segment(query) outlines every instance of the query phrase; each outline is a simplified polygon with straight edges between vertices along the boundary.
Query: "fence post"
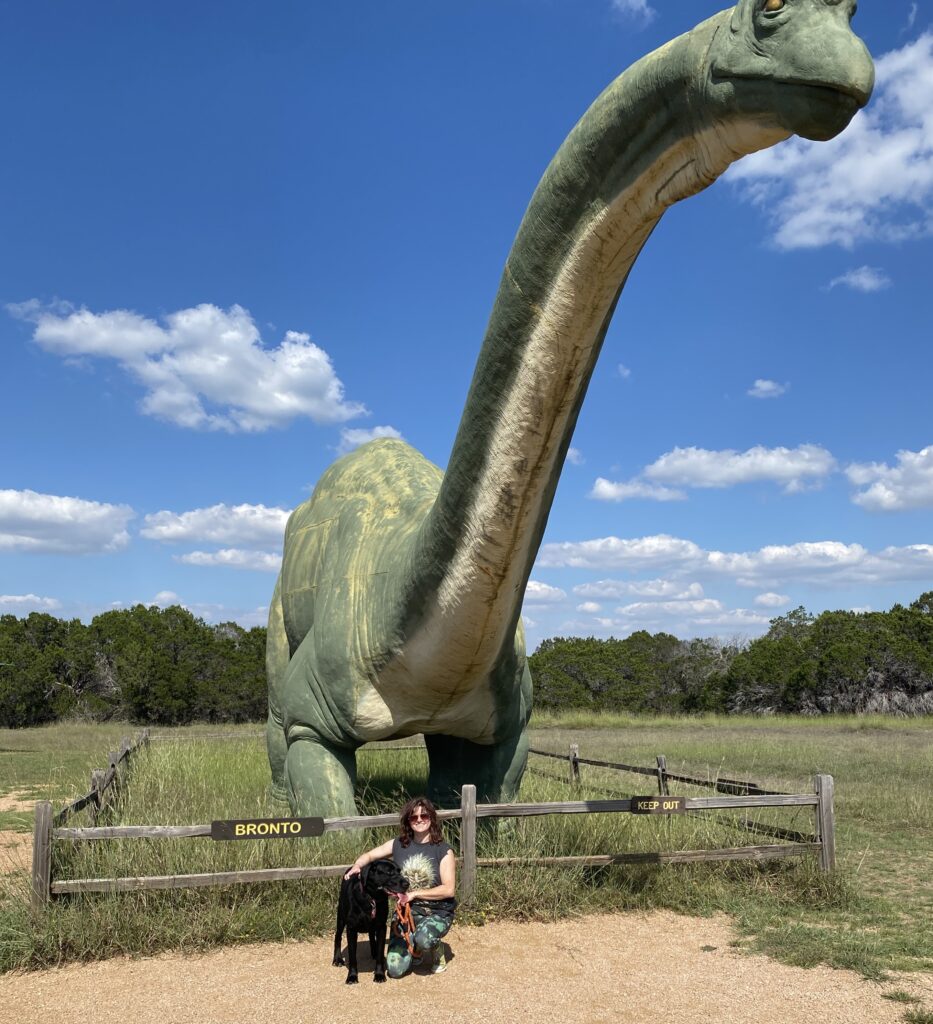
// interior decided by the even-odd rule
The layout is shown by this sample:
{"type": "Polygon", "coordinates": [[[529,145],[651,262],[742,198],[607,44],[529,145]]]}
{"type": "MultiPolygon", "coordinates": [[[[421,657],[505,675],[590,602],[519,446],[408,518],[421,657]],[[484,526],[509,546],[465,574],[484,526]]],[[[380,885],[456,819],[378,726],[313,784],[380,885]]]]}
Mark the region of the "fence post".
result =
{"type": "Polygon", "coordinates": [[[465,900],[470,900],[474,894],[477,867],[476,860],[476,787],[472,784],[465,784],[461,790],[461,848],[462,868],[460,886],[461,897],[465,900]]]}
{"type": "Polygon", "coordinates": [[[820,842],[820,866],[822,871],[829,872],[835,869],[834,799],[834,776],[821,774],[814,777],[814,785],[818,800],[816,811],[816,832],[820,842]]]}
{"type": "Polygon", "coordinates": [[[90,781],[90,790],[94,795],[94,800],[91,806],[91,814],[92,824],[96,826],[99,815],[103,807],[104,794],[101,787],[105,773],[103,770],[96,769],[91,772],[90,781]]]}
{"type": "Polygon", "coordinates": [[[570,782],[575,785],[580,783],[580,773],[578,757],[579,757],[579,748],[577,744],[570,744],[569,751],[570,777],[570,782]]]}
{"type": "Polygon", "coordinates": [[[659,795],[664,796],[669,795],[668,786],[666,778],[666,755],[658,755],[656,758],[658,779],[659,795]]]}
{"type": "Polygon", "coordinates": [[[50,899],[51,874],[52,806],[48,801],[36,802],[33,849],[32,872],[32,906],[36,911],[44,909],[50,899]]]}

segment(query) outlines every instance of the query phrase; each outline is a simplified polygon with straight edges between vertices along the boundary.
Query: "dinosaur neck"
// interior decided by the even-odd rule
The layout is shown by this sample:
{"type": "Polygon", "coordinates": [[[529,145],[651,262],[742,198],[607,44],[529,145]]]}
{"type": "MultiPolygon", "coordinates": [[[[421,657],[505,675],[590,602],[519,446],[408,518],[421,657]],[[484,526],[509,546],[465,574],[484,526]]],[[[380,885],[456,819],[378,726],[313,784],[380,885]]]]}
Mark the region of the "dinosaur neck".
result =
{"type": "Polygon", "coordinates": [[[774,131],[751,125],[704,124],[701,89],[706,77],[706,54],[713,35],[729,16],[727,11],[634,64],[599,97],[561,146],[532,197],[507,261],[443,483],[413,551],[409,610],[416,609],[417,659],[453,678],[489,670],[512,646],[524,591],[536,555],[577,416],[617,299],[638,253],[667,206],[708,186],[736,158],[778,140],[774,131]]]}

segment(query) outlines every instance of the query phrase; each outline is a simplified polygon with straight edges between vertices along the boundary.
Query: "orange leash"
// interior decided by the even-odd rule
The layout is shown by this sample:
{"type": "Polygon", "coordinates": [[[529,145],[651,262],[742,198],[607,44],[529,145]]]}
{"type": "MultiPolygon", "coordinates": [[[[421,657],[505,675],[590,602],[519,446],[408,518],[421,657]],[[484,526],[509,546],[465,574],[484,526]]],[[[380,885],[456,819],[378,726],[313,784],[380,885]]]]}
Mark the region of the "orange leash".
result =
{"type": "Polygon", "coordinates": [[[415,950],[414,939],[415,927],[410,906],[407,902],[404,906],[396,905],[391,924],[392,932],[404,942],[410,955],[414,955],[415,950]]]}

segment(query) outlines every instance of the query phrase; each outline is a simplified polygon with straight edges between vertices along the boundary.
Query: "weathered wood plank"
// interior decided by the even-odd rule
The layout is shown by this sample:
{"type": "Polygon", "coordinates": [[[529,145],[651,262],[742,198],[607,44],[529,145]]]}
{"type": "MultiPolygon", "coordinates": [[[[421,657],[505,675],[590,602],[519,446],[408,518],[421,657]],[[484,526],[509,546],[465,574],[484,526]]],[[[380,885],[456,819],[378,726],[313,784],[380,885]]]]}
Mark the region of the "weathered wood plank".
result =
{"type": "MultiPolygon", "coordinates": [[[[654,776],[656,775],[656,769],[645,768],[641,767],[577,757],[578,764],[584,764],[599,767],[603,767],[640,774],[654,776]]],[[[565,755],[557,754],[548,751],[544,751],[533,748],[529,748],[529,753],[564,760],[566,759],[565,755]]]]}
{"type": "Polygon", "coordinates": [[[721,796],[701,798],[686,797],[686,805],[688,810],[699,809],[711,809],[757,807],[774,807],[815,806],[818,798],[814,795],[804,794],[795,795],[789,794],[758,794],[747,796],[721,796]]]}
{"type": "Polygon", "coordinates": [[[53,817],[53,825],[57,827],[63,823],[74,814],[82,810],[89,804],[96,803],[96,792],[92,791],[76,799],[69,804],[59,810],[53,817]]]}
{"type": "Polygon", "coordinates": [[[56,828],[53,833],[55,839],[86,840],[92,841],[114,839],[151,839],[209,837],[211,833],[211,824],[182,825],[180,826],[146,825],[102,826],[78,828],[56,828]]]}
{"type": "Polygon", "coordinates": [[[460,851],[462,862],[460,889],[461,897],[466,900],[470,899],[474,893],[476,877],[476,785],[468,784],[461,788],[461,836],[460,851]]]}
{"type": "Polygon", "coordinates": [[[659,795],[664,796],[669,795],[666,773],[667,769],[665,755],[657,755],[656,759],[657,765],[657,775],[658,779],[659,795]]]}
{"type": "Polygon", "coordinates": [[[32,867],[32,905],[35,911],[42,910],[48,904],[50,897],[51,871],[52,813],[52,804],[48,801],[36,802],[35,813],[32,867]]]}
{"type": "Polygon", "coordinates": [[[835,869],[834,783],[834,778],[830,775],[820,774],[815,777],[814,783],[818,802],[816,814],[817,834],[821,844],[820,863],[821,869],[825,872],[829,872],[835,869]]]}
{"type": "MultiPolygon", "coordinates": [[[[191,825],[129,825],[55,829],[55,838],[77,840],[138,839],[185,838],[210,837],[212,826],[208,823],[191,825]]],[[[385,826],[398,826],[399,820],[397,813],[380,815],[324,819],[325,832],[385,826]]],[[[458,819],[462,813],[459,809],[438,811],[439,820],[458,819]]]]}
{"type": "Polygon", "coordinates": [[[351,865],[332,865],[326,866],[265,869],[185,875],[148,876],[107,879],[81,879],[52,882],[52,893],[57,894],[83,892],[120,892],[215,886],[270,881],[283,881],[309,878],[338,877],[343,875],[351,865]]]}
{"type": "Polygon", "coordinates": [[[804,843],[688,851],[637,853],[557,857],[527,858],[478,858],[478,867],[497,867],[510,865],[571,866],[598,866],[627,863],[683,863],[690,862],[751,859],[756,860],[777,859],[801,855],[819,850],[819,843],[804,843]]]}
{"type": "Polygon", "coordinates": [[[580,781],[579,756],[579,748],[577,744],[570,744],[569,749],[570,781],[572,785],[578,785],[580,781]]]}
{"type": "Polygon", "coordinates": [[[630,811],[631,799],[619,799],[615,800],[604,800],[511,804],[507,803],[477,805],[477,817],[516,817],[557,814],[601,813],[624,812],[630,811]]]}

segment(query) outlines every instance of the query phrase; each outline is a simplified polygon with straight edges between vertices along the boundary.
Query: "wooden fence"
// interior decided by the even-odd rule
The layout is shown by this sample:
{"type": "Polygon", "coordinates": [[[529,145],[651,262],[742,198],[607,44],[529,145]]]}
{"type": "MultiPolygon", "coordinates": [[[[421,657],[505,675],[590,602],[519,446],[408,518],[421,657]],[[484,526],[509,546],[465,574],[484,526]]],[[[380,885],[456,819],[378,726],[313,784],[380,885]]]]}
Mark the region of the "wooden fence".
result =
{"type": "Polygon", "coordinates": [[[102,809],[109,804],[114,805],[119,798],[126,781],[132,755],[142,748],[148,747],[150,740],[149,729],[144,729],[134,742],[128,736],[122,739],[117,750],[109,752],[107,769],[94,769],[91,774],[89,792],[79,797],[53,815],[51,802],[44,801],[36,803],[32,866],[32,900],[34,906],[41,906],[48,902],[50,895],[51,871],[51,843],[53,834],[73,815],[89,807],[92,820],[95,824],[102,809]]]}
{"type": "MultiPolygon", "coordinates": [[[[570,743],[567,755],[529,748],[529,754],[566,761],[569,767],[569,783],[575,786],[581,784],[580,765],[586,765],[646,776],[656,779],[659,796],[670,796],[670,782],[674,781],[693,786],[711,788],[724,795],[745,796],[789,796],[789,794],[767,789],[753,782],[718,776],[714,779],[669,772],[665,755],[657,755],[654,768],[583,758],[579,756],[579,745],[570,743]]],[[[822,870],[827,871],[835,868],[834,807],[831,775],[817,775],[814,782],[816,793],[820,793],[820,786],[829,786],[829,791],[822,803],[818,804],[814,832],[807,833],[707,811],[707,815],[731,827],[800,844],[819,844],[822,870]]],[[[528,767],[530,772],[554,779],[558,777],[528,767]]],[[[611,792],[602,786],[589,787],[611,792]]]]}
{"type": "MultiPolygon", "coordinates": [[[[477,820],[484,818],[508,818],[561,814],[625,813],[633,811],[633,799],[569,801],[565,802],[477,804],[475,785],[462,787],[460,809],[439,811],[440,820],[461,820],[461,870],[459,890],[462,899],[469,899],[474,892],[477,869],[512,864],[598,866],[632,863],[653,864],[749,859],[762,860],[818,853],[823,870],[831,870],[834,862],[833,821],[833,777],[823,774],[815,779],[815,792],[807,794],[761,794],[682,798],[684,811],[768,807],[812,807],[816,816],[817,832],[811,841],[707,850],[527,858],[476,858],[477,820]]],[[[117,892],[198,887],[341,876],[349,865],[330,865],[221,872],[200,874],[89,879],[51,880],[49,852],[53,841],[101,841],[109,839],[187,839],[211,836],[211,824],[172,826],[128,825],[79,828],[52,827],[51,805],[38,804],[36,817],[37,845],[41,841],[46,849],[39,879],[34,865],[34,895],[39,906],[54,896],[80,892],[117,892]]],[[[324,832],[398,825],[397,814],[323,819],[324,832]]]]}

